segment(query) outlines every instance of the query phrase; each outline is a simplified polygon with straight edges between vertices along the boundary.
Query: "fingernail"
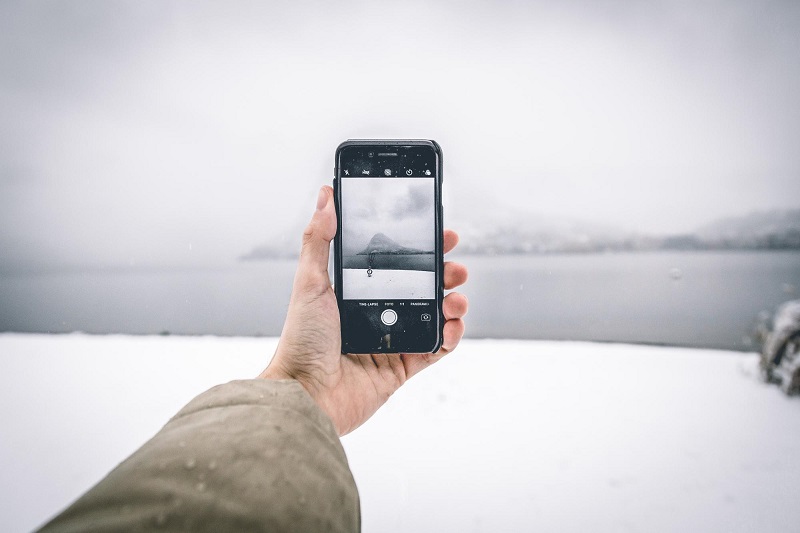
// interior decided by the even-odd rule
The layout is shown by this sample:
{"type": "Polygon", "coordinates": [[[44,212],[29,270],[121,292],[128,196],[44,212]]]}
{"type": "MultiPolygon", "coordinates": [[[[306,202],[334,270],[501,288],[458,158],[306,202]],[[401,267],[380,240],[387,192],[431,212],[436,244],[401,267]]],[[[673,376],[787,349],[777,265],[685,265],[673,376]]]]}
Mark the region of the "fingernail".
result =
{"type": "Polygon", "coordinates": [[[324,208],[327,204],[328,199],[328,195],[326,190],[323,186],[320,190],[318,198],[317,206],[317,210],[320,210],[324,208]]]}

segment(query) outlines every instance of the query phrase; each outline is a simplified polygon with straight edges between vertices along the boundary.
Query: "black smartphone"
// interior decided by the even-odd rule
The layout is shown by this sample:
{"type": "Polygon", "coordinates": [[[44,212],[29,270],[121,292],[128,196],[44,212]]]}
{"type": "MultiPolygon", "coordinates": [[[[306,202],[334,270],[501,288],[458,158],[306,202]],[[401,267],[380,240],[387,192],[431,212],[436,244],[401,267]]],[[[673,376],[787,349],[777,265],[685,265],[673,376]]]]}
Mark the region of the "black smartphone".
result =
{"type": "Polygon", "coordinates": [[[341,320],[342,353],[435,353],[441,347],[444,322],[442,311],[443,292],[442,153],[437,143],[431,140],[347,140],[336,149],[334,186],[338,227],[334,243],[334,284],[341,320]]]}

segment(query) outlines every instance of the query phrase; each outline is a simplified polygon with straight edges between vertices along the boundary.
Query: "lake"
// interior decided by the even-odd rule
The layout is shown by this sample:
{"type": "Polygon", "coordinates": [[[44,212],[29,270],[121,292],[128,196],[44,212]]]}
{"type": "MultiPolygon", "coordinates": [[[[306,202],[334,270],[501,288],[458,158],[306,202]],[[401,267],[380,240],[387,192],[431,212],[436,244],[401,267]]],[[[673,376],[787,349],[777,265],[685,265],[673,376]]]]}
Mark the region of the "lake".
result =
{"type": "MultiPolygon", "coordinates": [[[[800,252],[732,252],[669,252],[446,257],[467,263],[471,278],[463,290],[470,299],[470,312],[466,319],[468,337],[480,337],[630,342],[747,350],[756,349],[751,334],[760,311],[771,311],[782,301],[800,298],[800,252]]],[[[43,274],[0,274],[0,331],[122,333],[149,334],[279,335],[288,302],[295,265],[294,259],[242,263],[219,269],[165,271],[74,272],[43,274]]]]}
{"type": "Polygon", "coordinates": [[[432,253],[422,253],[420,254],[362,254],[347,256],[343,257],[343,268],[348,269],[365,269],[370,268],[379,269],[402,270],[435,271],[435,255],[432,253]]]}

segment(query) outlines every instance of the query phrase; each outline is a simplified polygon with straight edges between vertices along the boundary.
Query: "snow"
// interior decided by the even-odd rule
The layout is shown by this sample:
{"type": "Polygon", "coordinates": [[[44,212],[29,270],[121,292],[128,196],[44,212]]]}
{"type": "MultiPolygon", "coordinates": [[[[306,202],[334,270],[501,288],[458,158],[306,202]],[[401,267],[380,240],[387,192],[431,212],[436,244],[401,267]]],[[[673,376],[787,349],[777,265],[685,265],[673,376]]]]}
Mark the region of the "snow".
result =
{"type": "Polygon", "coordinates": [[[425,299],[434,299],[436,283],[435,273],[431,271],[401,270],[385,269],[373,269],[371,277],[366,269],[343,269],[343,278],[342,285],[345,291],[344,298],[355,300],[425,299]]]}
{"type": "MultiPolygon", "coordinates": [[[[377,415],[343,441],[362,498],[363,531],[526,531],[797,531],[800,515],[796,501],[800,483],[800,401],[758,381],[756,355],[720,351],[573,342],[465,340],[455,353],[409,381],[377,415]]],[[[31,530],[73,500],[151,436],[191,397],[220,382],[257,375],[267,363],[275,347],[276,339],[0,334],[0,359],[5,370],[0,374],[1,426],[0,531],[31,530]]]]}

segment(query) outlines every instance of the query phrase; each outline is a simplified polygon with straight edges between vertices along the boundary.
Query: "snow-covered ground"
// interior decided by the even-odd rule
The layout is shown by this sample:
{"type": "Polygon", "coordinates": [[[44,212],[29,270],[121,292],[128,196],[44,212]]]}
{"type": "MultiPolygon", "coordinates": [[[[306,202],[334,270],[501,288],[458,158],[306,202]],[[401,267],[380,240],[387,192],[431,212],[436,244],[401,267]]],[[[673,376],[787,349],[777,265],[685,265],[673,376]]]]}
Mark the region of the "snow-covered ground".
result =
{"type": "MultiPolygon", "coordinates": [[[[798,531],[800,527],[800,401],[758,381],[756,355],[728,352],[591,343],[465,340],[457,352],[408,382],[368,424],[343,439],[361,495],[364,532],[669,531],[798,531]]],[[[0,388],[2,436],[0,440],[0,531],[28,531],[70,502],[147,439],[191,397],[217,383],[255,375],[267,364],[275,345],[275,339],[195,337],[49,336],[0,334],[0,388]]]]}
{"type": "Polygon", "coordinates": [[[371,277],[366,269],[348,269],[343,269],[344,299],[363,300],[412,299],[434,299],[436,283],[435,273],[431,271],[373,269],[371,277]]]}

